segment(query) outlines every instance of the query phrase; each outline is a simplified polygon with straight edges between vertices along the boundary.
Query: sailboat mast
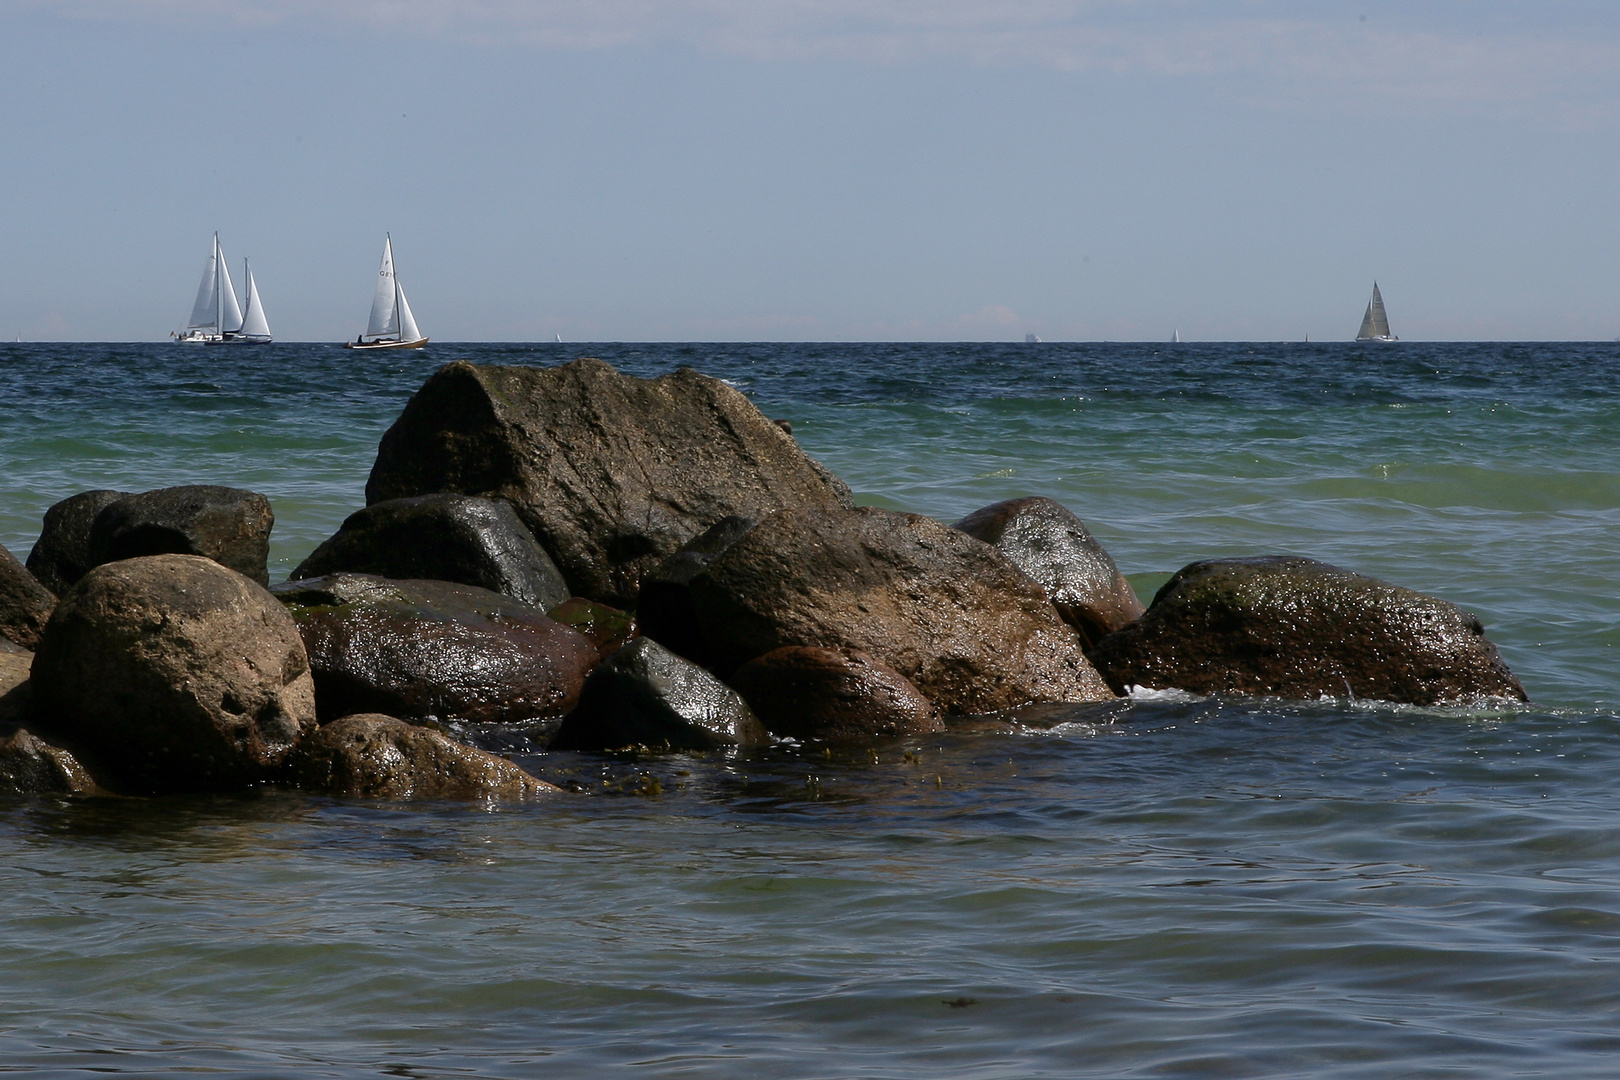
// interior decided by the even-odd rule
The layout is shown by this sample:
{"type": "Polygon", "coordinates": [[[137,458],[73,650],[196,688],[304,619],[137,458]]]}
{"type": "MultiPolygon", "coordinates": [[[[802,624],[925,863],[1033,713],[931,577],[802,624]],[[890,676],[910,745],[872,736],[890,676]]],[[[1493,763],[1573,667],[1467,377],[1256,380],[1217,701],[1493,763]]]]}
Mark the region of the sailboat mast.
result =
{"type": "Polygon", "coordinates": [[[216,318],[215,323],[216,331],[223,338],[224,327],[223,316],[223,298],[220,286],[220,265],[222,253],[216,230],[214,237],[214,288],[216,299],[216,318]]]}

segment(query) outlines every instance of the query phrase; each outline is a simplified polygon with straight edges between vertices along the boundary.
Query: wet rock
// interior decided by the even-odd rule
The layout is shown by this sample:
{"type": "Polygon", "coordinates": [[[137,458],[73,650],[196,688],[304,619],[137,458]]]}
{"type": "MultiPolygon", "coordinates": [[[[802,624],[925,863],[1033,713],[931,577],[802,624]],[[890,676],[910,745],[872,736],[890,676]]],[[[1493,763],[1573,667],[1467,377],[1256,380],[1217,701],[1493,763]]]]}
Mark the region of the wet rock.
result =
{"type": "Polygon", "coordinates": [[[1140,621],[1102,640],[1093,653],[1094,662],[1117,690],[1128,686],[1305,699],[1351,697],[1420,705],[1468,704],[1487,699],[1527,700],[1522,687],[1504,664],[1476,617],[1442,600],[1307,558],[1274,556],[1193,563],[1164,585],[1140,621]]]}
{"type": "Polygon", "coordinates": [[[274,520],[268,498],[250,491],[211,485],[194,485],[160,489],[119,499],[107,505],[94,517],[89,536],[90,561],[97,566],[117,560],[171,553],[206,557],[264,586],[268,584],[268,543],[274,520]]]}
{"type": "Polygon", "coordinates": [[[368,575],[338,574],[278,585],[274,591],[290,610],[307,647],[322,719],[363,712],[380,712],[397,717],[527,725],[557,719],[573,706],[587,674],[599,661],[598,649],[584,636],[521,601],[476,587],[436,581],[387,579],[368,575]]]}
{"type": "Polygon", "coordinates": [[[270,778],[302,735],[315,726],[314,690],[302,641],[288,613],[262,587],[206,558],[184,555],[161,555],[120,561],[94,568],[62,598],[45,629],[31,669],[36,710],[105,784],[126,791],[218,790],[246,786],[270,778]]]}
{"type": "Polygon", "coordinates": [[[1091,701],[1113,696],[1083,655],[1076,632],[1063,622],[1041,588],[993,547],[925,517],[867,507],[852,511],[809,508],[777,512],[737,539],[687,583],[704,648],[723,677],[754,658],[784,646],[803,645],[862,651],[906,677],[944,713],[977,713],[1016,707],[1035,701],[1091,701]]]}
{"type": "Polygon", "coordinates": [[[741,666],[730,680],[772,734],[807,741],[845,742],[910,736],[945,730],[931,702],[904,676],[861,652],[802,646],[778,648],[741,666]]]}
{"type": "Polygon", "coordinates": [[[642,633],[687,659],[706,667],[712,667],[716,660],[706,652],[689,589],[690,581],[739,538],[757,525],[757,519],[730,515],[718,522],[661,562],[643,578],[637,606],[637,617],[642,633]]]}
{"type": "Polygon", "coordinates": [[[338,530],[290,574],[294,581],[340,572],[355,572],[399,579],[431,579],[476,586],[506,595],[545,610],[568,600],[569,590],[556,566],[506,502],[449,493],[437,493],[376,503],[349,516],[338,530]]]}
{"type": "Polygon", "coordinates": [[[89,541],[91,526],[101,510],[131,493],[111,490],[93,490],[76,494],[53,505],[44,514],[42,531],[25,564],[45,587],[58,595],[66,591],[94,565],[91,559],[89,541]]]}
{"type": "Polygon", "coordinates": [[[0,728],[0,795],[106,794],[80,762],[66,749],[52,744],[21,728],[0,728]]]}
{"type": "Polygon", "coordinates": [[[1107,634],[1123,628],[1141,616],[1144,607],[1105,549],[1095,540],[1078,517],[1062,505],[1047,497],[1029,497],[1003,501],[974,512],[956,523],[954,527],[996,547],[1029,576],[1044,587],[1063,619],[1078,630],[1087,649],[1107,634]]]}
{"type": "Polygon", "coordinates": [[[517,800],[557,793],[559,789],[528,774],[513,763],[488,752],[461,744],[438,732],[383,714],[348,715],[324,726],[301,743],[289,765],[289,772],[301,789],[339,797],[381,799],[517,800]]]}
{"type": "Polygon", "coordinates": [[[640,634],[636,619],[625,611],[579,597],[572,597],[547,612],[548,617],[579,632],[597,648],[600,658],[606,659],[640,634]]]}
{"type": "Polygon", "coordinates": [[[26,722],[32,704],[32,688],[29,680],[34,653],[18,649],[14,651],[0,651],[0,727],[26,722]]]}
{"type": "Polygon", "coordinates": [[[576,594],[626,609],[634,606],[642,576],[679,547],[727,515],[761,516],[782,507],[852,505],[849,489],[802,452],[797,443],[732,387],[686,368],[650,381],[622,374],[599,359],[580,359],[553,369],[449,364],[427,380],[383,439],[367,487],[368,503],[444,490],[506,499],[555,561],[576,594]]]}
{"type": "Polygon", "coordinates": [[[769,742],[766,731],[740,695],[706,671],[677,656],[645,636],[626,645],[589,677],[575,710],[566,717],[550,747],[557,750],[609,750],[632,746],[701,750],[769,742]]]}
{"type": "Polygon", "coordinates": [[[34,648],[56,602],[56,597],[47,589],[4,547],[0,545],[0,636],[23,648],[34,648]]]}

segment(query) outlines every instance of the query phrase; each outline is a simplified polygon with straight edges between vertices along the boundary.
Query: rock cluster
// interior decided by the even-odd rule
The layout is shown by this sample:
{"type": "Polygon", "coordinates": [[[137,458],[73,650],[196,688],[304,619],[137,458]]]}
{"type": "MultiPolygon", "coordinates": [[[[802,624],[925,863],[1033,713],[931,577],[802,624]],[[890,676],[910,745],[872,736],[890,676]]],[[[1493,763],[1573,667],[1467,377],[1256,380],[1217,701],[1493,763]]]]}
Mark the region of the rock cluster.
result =
{"type": "Polygon", "coordinates": [[[950,717],[998,712],[1037,703],[1104,701],[1135,686],[1299,698],[1345,696],[1429,705],[1525,698],[1474,617],[1434,598],[1305,559],[1276,557],[1191,564],[1171,579],[1145,611],[1115,563],[1072,511],[1045,497],[1012,498],[947,525],[918,515],[855,505],[848,489],[733,388],[687,369],[650,381],[623,375],[595,359],[547,369],[450,364],[429,379],[382,441],[363,507],[273,591],[266,588],[271,506],[263,494],[216,486],[80,493],[53,506],[26,568],[0,548],[0,792],[149,794],[285,784],[340,798],[528,799],[556,790],[486,749],[515,732],[557,750],[731,751],[782,739],[836,743],[929,736],[950,717]]]}

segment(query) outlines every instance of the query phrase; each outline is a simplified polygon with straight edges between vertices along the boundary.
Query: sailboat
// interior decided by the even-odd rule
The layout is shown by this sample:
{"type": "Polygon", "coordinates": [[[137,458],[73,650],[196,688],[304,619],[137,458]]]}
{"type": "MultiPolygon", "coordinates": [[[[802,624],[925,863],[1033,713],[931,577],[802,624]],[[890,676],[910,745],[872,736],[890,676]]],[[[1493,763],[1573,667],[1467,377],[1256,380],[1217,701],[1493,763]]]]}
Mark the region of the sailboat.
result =
{"type": "Polygon", "coordinates": [[[1375,280],[1371,297],[1356,337],[1357,341],[1393,342],[1400,339],[1391,334],[1384,303],[1375,280]]]}
{"type": "Polygon", "coordinates": [[[246,304],[239,330],[229,339],[236,342],[255,344],[270,343],[272,339],[259,292],[247,259],[244,259],[244,274],[246,285],[246,304]]]}
{"type": "Polygon", "coordinates": [[[1179,333],[1179,329],[1175,329],[1170,343],[1181,343],[1181,339],[1179,333]]]}
{"type": "MultiPolygon", "coordinates": [[[[189,323],[186,328],[175,336],[178,342],[190,344],[222,344],[236,341],[243,325],[243,318],[216,231],[211,252],[206,262],[189,323]]],[[[270,340],[267,329],[263,340],[270,340]]]]}
{"type": "Polygon", "coordinates": [[[428,344],[428,338],[421,334],[395,273],[390,236],[386,236],[377,287],[371,309],[367,330],[353,342],[345,342],[345,347],[353,349],[375,349],[420,348],[428,344]]]}

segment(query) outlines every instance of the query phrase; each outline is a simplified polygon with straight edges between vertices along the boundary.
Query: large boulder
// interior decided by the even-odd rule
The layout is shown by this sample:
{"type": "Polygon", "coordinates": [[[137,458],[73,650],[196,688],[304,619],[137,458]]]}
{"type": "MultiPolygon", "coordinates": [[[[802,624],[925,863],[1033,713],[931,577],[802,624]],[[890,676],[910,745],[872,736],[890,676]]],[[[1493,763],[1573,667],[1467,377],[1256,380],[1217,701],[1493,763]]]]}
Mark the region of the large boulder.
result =
{"type": "Polygon", "coordinates": [[[336,534],[323,543],[290,574],[294,581],[340,572],[362,573],[397,579],[431,579],[476,586],[506,595],[544,610],[567,601],[571,592],[553,562],[506,502],[450,493],[435,494],[377,502],[349,516],[336,534]]]}
{"type": "Polygon", "coordinates": [[[451,363],[427,380],[383,438],[365,491],[369,503],[445,490],[507,499],[560,568],[576,594],[622,608],[634,606],[642,575],[689,540],[729,514],[758,517],[784,507],[853,505],[849,490],[740,393],[724,383],[686,368],[650,381],[621,374],[601,360],[585,358],[552,369],[451,363]]]}
{"type": "Polygon", "coordinates": [[[1064,620],[1077,629],[1088,649],[1105,635],[1123,628],[1141,616],[1144,607],[1108,553],[1071,511],[1048,497],[1030,497],[1007,500],[981,509],[956,522],[954,527],[994,546],[1045,589],[1064,620]]]}
{"type": "Polygon", "coordinates": [[[600,751],[635,746],[698,750],[768,743],[768,734],[740,695],[706,671],[677,656],[645,636],[623,647],[589,677],[575,710],[566,717],[549,749],[600,751]]]}
{"type": "Polygon", "coordinates": [[[145,792],[243,787],[270,778],[316,720],[314,694],[304,647],[291,617],[266,590],[239,574],[198,556],[162,555],[120,561],[95,568],[63,596],[46,627],[33,662],[31,682],[38,719],[75,749],[96,775],[115,788],[145,792]]]}
{"type": "Polygon", "coordinates": [[[429,580],[393,580],[367,575],[339,574],[276,586],[275,593],[288,607],[307,647],[323,720],[366,711],[403,718],[532,726],[557,719],[573,706],[588,673],[599,661],[598,649],[585,637],[521,601],[476,587],[429,580]]]}
{"type": "Polygon", "coordinates": [[[112,490],[92,490],[77,494],[54,504],[44,514],[42,531],[27,559],[26,565],[42,584],[57,595],[64,593],[95,564],[91,560],[89,541],[91,527],[97,515],[110,504],[128,496],[128,492],[112,490]]]}
{"type": "Polygon", "coordinates": [[[1077,633],[1061,619],[1042,589],[992,546],[925,517],[868,507],[857,510],[802,508],[771,514],[716,556],[688,584],[703,648],[723,678],[751,659],[785,646],[806,645],[862,651],[906,677],[944,713],[972,714],[1012,708],[1039,701],[1095,701],[1114,697],[1083,655],[1077,633]]]}
{"type": "Polygon", "coordinates": [[[95,516],[89,535],[90,563],[98,566],[112,561],[169,553],[194,555],[207,558],[267,586],[269,538],[274,520],[268,498],[255,492],[213,485],[191,485],[154,490],[112,501],[95,516]]]}
{"type": "Polygon", "coordinates": [[[0,636],[23,648],[31,649],[36,646],[41,632],[56,602],[56,597],[47,589],[4,547],[0,545],[0,636]]]}
{"type": "Polygon", "coordinates": [[[644,576],[637,605],[637,620],[643,634],[659,642],[679,655],[703,666],[714,666],[715,658],[707,654],[691,596],[690,582],[733,543],[757,525],[756,519],[730,515],[689,541],[644,576]]]}
{"type": "Polygon", "coordinates": [[[1522,686],[1507,668],[1476,617],[1446,601],[1316,561],[1297,557],[1273,556],[1200,562],[1185,567],[1164,584],[1139,622],[1101,640],[1091,657],[1113,687],[1123,692],[1128,686],[1302,699],[1349,697],[1419,705],[1457,705],[1490,699],[1527,700],[1522,686]]]}
{"type": "Polygon", "coordinates": [[[103,790],[70,751],[42,739],[23,728],[0,727],[0,795],[105,794],[103,790]]]}
{"type": "Polygon", "coordinates": [[[341,797],[377,799],[436,799],[477,800],[526,799],[559,792],[555,786],[535,778],[511,762],[490,753],[456,742],[439,732],[386,715],[358,714],[337,719],[304,740],[289,763],[289,774],[304,790],[341,797]]]}
{"type": "Polygon", "coordinates": [[[736,671],[731,682],[772,734],[805,741],[848,742],[904,737],[944,731],[944,725],[931,702],[904,676],[862,652],[789,645],[749,661],[736,671]]]}

